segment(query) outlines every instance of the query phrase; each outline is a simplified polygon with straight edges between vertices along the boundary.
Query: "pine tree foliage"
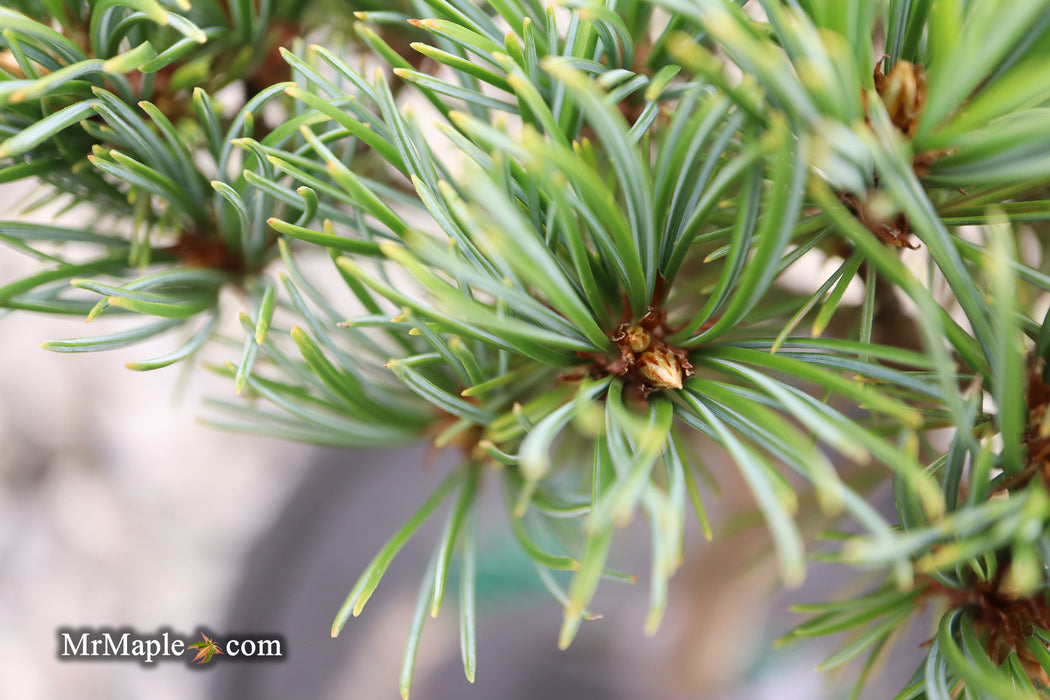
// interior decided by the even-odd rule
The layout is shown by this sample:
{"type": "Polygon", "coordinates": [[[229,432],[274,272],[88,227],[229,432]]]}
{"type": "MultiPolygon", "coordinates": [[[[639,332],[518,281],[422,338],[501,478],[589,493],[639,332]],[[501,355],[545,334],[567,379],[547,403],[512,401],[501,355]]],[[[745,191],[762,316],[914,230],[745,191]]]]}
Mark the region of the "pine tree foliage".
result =
{"type": "Polygon", "coordinates": [[[652,529],[648,632],[665,614],[668,580],[682,562],[686,519],[696,516],[710,538],[704,500],[714,476],[696,454],[701,435],[724,448],[769,528],[785,585],[801,583],[808,556],[855,565],[882,582],[864,596],[801,607],[810,616],[786,640],[850,632],[826,669],[858,659],[857,694],[902,630],[931,605],[940,619],[924,660],[898,698],[1030,698],[1050,696],[1050,411],[1045,359],[1050,349],[1050,274],[1040,256],[1050,212],[1050,3],[1045,0],[606,0],[409,0],[341,6],[273,0],[22,0],[0,9],[0,183],[28,179],[96,221],[90,226],[26,223],[7,210],[0,241],[39,261],[39,271],[0,286],[3,308],[128,320],[123,331],[45,344],[60,353],[123,348],[156,336],[170,337],[171,353],[127,366],[148,371],[192,359],[219,338],[220,318],[239,314],[241,335],[223,367],[238,397],[213,401],[212,424],[333,447],[384,447],[417,439],[457,450],[462,462],[374,557],[336,616],[333,635],[362,610],[398,550],[425,526],[438,533],[411,627],[400,683],[407,698],[422,622],[440,610],[456,562],[465,673],[474,678],[475,510],[483,487],[504,491],[508,527],[565,613],[558,645],[572,643],[602,578],[631,579],[606,566],[617,528],[638,517],[652,529]],[[814,543],[797,519],[811,489],[824,525],[852,533],[814,543]],[[303,260],[327,259],[344,290],[325,292],[303,260]],[[871,500],[879,482],[892,482],[896,514],[890,519],[871,500]],[[814,257],[836,261],[800,285],[787,278],[814,257]],[[863,289],[860,304],[844,302],[849,287],[863,289]]]}

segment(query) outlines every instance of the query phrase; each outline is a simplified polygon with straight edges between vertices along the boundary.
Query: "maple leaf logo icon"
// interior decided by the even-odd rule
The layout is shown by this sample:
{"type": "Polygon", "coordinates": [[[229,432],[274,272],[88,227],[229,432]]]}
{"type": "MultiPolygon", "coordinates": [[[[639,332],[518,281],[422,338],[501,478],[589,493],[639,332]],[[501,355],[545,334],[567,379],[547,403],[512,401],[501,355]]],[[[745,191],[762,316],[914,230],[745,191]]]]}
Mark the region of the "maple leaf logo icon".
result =
{"type": "Polygon", "coordinates": [[[213,654],[223,654],[221,647],[217,645],[214,641],[202,632],[201,635],[204,640],[188,645],[188,648],[197,649],[197,654],[192,662],[200,664],[211,662],[213,654]]]}

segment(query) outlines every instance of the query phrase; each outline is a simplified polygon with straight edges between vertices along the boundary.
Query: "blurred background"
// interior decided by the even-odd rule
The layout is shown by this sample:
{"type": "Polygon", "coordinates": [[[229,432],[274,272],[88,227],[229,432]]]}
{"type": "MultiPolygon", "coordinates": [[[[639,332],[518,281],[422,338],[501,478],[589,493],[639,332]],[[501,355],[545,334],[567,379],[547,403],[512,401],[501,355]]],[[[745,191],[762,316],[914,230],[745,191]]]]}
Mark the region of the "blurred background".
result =
{"type": "MultiPolygon", "coordinates": [[[[5,698],[98,700],[199,698],[249,700],[398,698],[398,670],[418,585],[443,519],[435,517],[397,558],[361,618],[352,619],[338,640],[328,635],[335,612],[367,562],[440,479],[452,454],[427,465],[424,445],[380,453],[323,450],[261,438],[219,432],[197,424],[204,397],[231,395],[232,385],[197,368],[138,373],[124,369],[123,362],[163,353],[164,342],[106,353],[65,356],[40,349],[39,342],[104,332],[102,324],[16,313],[0,319],[0,671],[5,698]],[[287,658],[280,663],[232,663],[223,658],[199,669],[180,663],[58,661],[57,627],[129,627],[146,634],[165,626],[189,636],[202,626],[221,638],[239,633],[282,635],[287,658]]],[[[684,569],[674,578],[667,615],[656,637],[642,635],[647,599],[647,535],[642,527],[621,532],[613,556],[615,567],[640,575],[634,586],[604,582],[593,607],[604,619],[587,623],[568,652],[555,648],[561,613],[508,533],[494,480],[487,485],[478,574],[478,678],[473,688],[462,678],[454,584],[439,619],[427,621],[411,693],[414,699],[570,699],[816,700],[847,697],[850,678],[817,673],[814,667],[835,650],[834,641],[774,650],[773,642],[803,618],[787,611],[792,603],[817,601],[866,587],[845,571],[815,563],[802,590],[779,591],[774,560],[760,521],[726,528],[727,516],[750,503],[731,466],[703,449],[725,495],[707,499],[715,520],[715,542],[706,542],[695,523],[690,524],[684,569]]],[[[919,623],[901,643],[867,697],[891,697],[913,671],[929,630],[919,623]]],[[[13,251],[0,250],[0,283],[27,273],[32,264],[13,251]]],[[[13,217],[28,193],[23,188],[0,186],[0,218],[13,217]]]]}

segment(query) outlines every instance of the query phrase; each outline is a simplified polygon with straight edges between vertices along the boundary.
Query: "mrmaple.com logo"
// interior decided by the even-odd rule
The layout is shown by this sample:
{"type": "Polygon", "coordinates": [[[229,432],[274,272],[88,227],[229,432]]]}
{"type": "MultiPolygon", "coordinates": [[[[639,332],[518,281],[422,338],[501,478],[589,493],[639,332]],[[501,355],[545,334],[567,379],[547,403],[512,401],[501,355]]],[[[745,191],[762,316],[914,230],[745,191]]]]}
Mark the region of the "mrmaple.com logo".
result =
{"type": "Polygon", "coordinates": [[[260,661],[278,661],[284,658],[285,652],[282,639],[277,636],[242,635],[219,641],[200,630],[198,638],[186,638],[165,628],[152,635],[141,634],[129,629],[83,628],[75,630],[62,628],[57,631],[58,641],[58,658],[64,660],[136,660],[148,665],[160,660],[186,660],[195,664],[206,664],[221,656],[231,660],[260,661]]]}

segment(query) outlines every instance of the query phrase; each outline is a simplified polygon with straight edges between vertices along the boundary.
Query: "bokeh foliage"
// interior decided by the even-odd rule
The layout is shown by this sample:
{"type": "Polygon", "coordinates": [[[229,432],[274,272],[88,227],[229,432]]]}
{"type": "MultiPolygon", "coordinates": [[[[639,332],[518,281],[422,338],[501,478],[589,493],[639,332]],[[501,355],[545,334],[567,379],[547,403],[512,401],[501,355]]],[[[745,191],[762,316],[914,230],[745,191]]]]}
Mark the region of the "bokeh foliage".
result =
{"type": "Polygon", "coordinates": [[[230,377],[237,398],[213,400],[210,423],[223,427],[337,447],[384,447],[418,439],[459,451],[461,463],[383,548],[354,585],[333,626],[333,634],[362,609],[401,546],[448,504],[414,614],[400,685],[407,697],[422,623],[441,609],[451,565],[457,563],[464,672],[473,680],[477,500],[486,486],[504,491],[508,527],[565,613],[559,644],[571,644],[602,578],[633,580],[607,566],[616,529],[640,513],[652,532],[648,631],[656,631],[666,607],[668,580],[681,563],[690,516],[712,537],[703,499],[717,495],[717,474],[699,458],[698,438],[721,445],[768,526],[786,585],[801,583],[811,554],[867,570],[877,586],[867,596],[803,607],[816,614],[787,639],[852,632],[826,668],[863,656],[856,693],[906,624],[932,604],[940,617],[924,662],[899,697],[1031,698],[1049,694],[1050,418],[1044,361],[1050,348],[1050,278],[1040,255],[1050,213],[1050,2],[993,0],[778,1],[651,0],[412,0],[390,3],[113,0],[39,0],[0,9],[0,183],[32,178],[43,185],[40,203],[59,198],[94,224],[0,222],[0,241],[40,261],[40,271],[0,286],[4,309],[126,318],[116,333],[47,343],[62,353],[115,349],[163,334],[176,337],[170,354],[127,364],[146,371],[197,357],[203,347],[237,348],[212,369],[230,377]],[[811,489],[830,534],[815,546],[798,510],[811,489]],[[896,513],[887,514],[872,497],[878,482],[892,482],[896,513]]]}

